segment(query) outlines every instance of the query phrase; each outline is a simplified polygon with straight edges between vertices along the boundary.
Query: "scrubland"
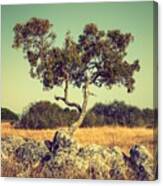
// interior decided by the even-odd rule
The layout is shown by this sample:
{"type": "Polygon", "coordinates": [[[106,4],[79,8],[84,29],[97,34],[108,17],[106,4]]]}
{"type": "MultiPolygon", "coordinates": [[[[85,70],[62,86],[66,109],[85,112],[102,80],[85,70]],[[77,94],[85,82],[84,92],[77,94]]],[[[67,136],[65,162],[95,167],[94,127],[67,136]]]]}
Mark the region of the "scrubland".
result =
{"type": "MultiPolygon", "coordinates": [[[[134,144],[140,144],[146,146],[148,150],[152,153],[153,153],[154,147],[157,142],[156,143],[155,133],[154,129],[150,128],[145,128],[141,127],[137,128],[119,127],[120,126],[114,127],[108,127],[103,127],[81,128],[79,128],[76,132],[74,138],[80,142],[80,143],[85,145],[92,144],[97,144],[107,146],[109,147],[118,146],[125,152],[128,153],[128,149],[134,144]]],[[[43,140],[52,139],[57,129],[44,129],[40,130],[20,129],[16,129],[11,126],[10,123],[5,122],[0,125],[2,126],[1,131],[2,136],[18,136],[26,138],[30,138],[36,140],[42,141],[43,140]]]]}

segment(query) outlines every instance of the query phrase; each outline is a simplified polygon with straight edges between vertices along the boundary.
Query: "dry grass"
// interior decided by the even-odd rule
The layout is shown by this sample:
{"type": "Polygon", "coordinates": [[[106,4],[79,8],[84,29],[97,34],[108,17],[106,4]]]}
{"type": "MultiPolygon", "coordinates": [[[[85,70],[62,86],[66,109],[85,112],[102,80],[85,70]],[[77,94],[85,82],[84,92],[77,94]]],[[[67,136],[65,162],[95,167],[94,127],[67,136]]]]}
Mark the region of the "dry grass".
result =
{"type": "MultiPolygon", "coordinates": [[[[113,146],[117,146],[121,147],[123,151],[127,153],[130,147],[134,144],[140,144],[144,145],[149,149],[152,154],[156,143],[154,139],[154,131],[153,129],[141,128],[137,128],[117,127],[95,127],[93,128],[82,128],[77,130],[75,134],[75,137],[80,143],[85,144],[91,144],[93,143],[107,146],[111,147],[113,146]]],[[[56,130],[56,129],[33,130],[15,129],[8,123],[2,123],[2,136],[18,136],[35,139],[35,140],[39,140],[52,139],[56,130]]]]}
{"type": "Polygon", "coordinates": [[[79,129],[76,133],[75,137],[82,143],[87,144],[94,143],[111,147],[116,146],[117,146],[121,147],[124,152],[128,153],[128,151],[134,143],[135,144],[140,144],[144,145],[149,149],[152,154],[153,152],[155,143],[156,143],[154,136],[154,132],[153,129],[139,128],[116,127],[100,127],[98,128],[87,128],[79,129]]]}

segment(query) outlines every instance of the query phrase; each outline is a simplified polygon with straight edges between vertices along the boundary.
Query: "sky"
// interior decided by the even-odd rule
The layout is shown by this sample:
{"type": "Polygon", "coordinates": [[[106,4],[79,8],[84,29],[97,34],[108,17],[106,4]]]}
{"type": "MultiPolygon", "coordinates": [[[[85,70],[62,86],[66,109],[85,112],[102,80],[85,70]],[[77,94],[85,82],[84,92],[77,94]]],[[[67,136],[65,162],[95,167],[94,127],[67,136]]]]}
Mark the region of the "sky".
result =
{"type": "MultiPolygon", "coordinates": [[[[39,81],[30,77],[29,72],[29,66],[27,61],[23,57],[22,51],[14,49],[11,47],[14,35],[12,30],[16,23],[24,23],[32,17],[44,18],[49,20],[53,25],[53,31],[58,35],[54,46],[63,46],[65,34],[69,29],[73,37],[76,41],[78,36],[82,31],[85,25],[89,23],[95,23],[103,31],[118,29],[125,33],[131,33],[135,37],[133,44],[132,42],[127,50],[128,54],[126,58],[131,64],[135,59],[139,59],[141,68],[140,71],[135,73],[134,77],[136,81],[133,93],[128,94],[125,87],[114,86],[111,90],[104,87],[103,88],[91,87],[91,91],[95,93],[95,96],[90,96],[88,104],[88,109],[92,107],[96,102],[109,103],[113,102],[114,100],[123,101],[131,105],[135,105],[141,108],[151,108],[155,107],[154,96],[155,83],[153,75],[157,67],[155,59],[155,49],[153,43],[155,39],[153,32],[155,28],[153,24],[153,2],[112,2],[107,3],[91,3],[61,4],[27,5],[3,5],[1,11],[1,46],[2,62],[1,66],[2,78],[1,94],[2,92],[1,103],[2,107],[6,107],[18,113],[20,113],[26,109],[30,103],[42,100],[47,100],[55,103],[54,96],[63,94],[63,88],[55,88],[49,91],[43,91],[43,86],[39,81]]],[[[82,102],[82,94],[80,89],[70,87],[70,100],[80,103],[82,102]]],[[[61,106],[65,106],[62,102],[56,102],[61,106]]]]}

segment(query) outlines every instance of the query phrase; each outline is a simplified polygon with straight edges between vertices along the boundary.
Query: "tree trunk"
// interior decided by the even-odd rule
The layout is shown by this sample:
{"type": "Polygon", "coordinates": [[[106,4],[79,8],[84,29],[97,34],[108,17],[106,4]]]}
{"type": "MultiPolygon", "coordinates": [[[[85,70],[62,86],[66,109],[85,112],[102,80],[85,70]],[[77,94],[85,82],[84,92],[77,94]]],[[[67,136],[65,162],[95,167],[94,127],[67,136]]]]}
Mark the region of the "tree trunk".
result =
{"type": "Polygon", "coordinates": [[[70,135],[73,135],[77,128],[79,128],[83,121],[86,115],[86,110],[88,101],[88,97],[89,93],[88,92],[88,87],[89,83],[88,80],[83,88],[83,101],[81,113],[79,119],[71,125],[69,129],[70,135]]]}

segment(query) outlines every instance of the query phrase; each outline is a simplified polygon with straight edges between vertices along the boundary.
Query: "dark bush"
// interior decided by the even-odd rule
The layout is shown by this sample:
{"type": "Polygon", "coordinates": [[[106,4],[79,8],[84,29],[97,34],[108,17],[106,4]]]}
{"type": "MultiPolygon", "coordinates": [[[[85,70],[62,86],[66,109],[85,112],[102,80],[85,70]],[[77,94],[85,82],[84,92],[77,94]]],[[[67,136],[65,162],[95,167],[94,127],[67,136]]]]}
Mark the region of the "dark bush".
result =
{"type": "Polygon", "coordinates": [[[16,123],[15,127],[18,128],[28,128],[35,129],[52,128],[66,126],[70,124],[71,122],[77,118],[77,114],[75,112],[68,109],[63,110],[63,109],[56,104],[54,102],[53,104],[47,101],[41,101],[30,105],[29,108],[26,109],[22,115],[19,122],[16,123]]]}
{"type": "Polygon", "coordinates": [[[91,112],[88,112],[81,126],[82,127],[91,127],[95,126],[95,125],[97,122],[97,118],[95,114],[96,113],[91,112]]]}
{"type": "Polygon", "coordinates": [[[106,104],[98,103],[91,109],[88,112],[83,122],[82,127],[102,126],[105,125],[116,125],[132,127],[139,126],[145,126],[149,125],[152,126],[156,126],[157,122],[157,109],[151,109],[147,108],[145,109],[141,109],[135,106],[128,105],[123,102],[114,101],[114,102],[110,104],[106,104]]]}
{"type": "Polygon", "coordinates": [[[6,120],[10,121],[14,120],[18,120],[18,115],[12,111],[6,108],[1,108],[1,120],[6,120]]]}

